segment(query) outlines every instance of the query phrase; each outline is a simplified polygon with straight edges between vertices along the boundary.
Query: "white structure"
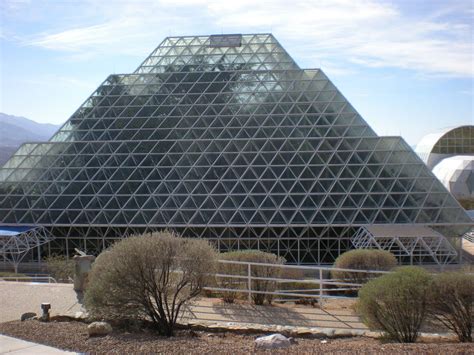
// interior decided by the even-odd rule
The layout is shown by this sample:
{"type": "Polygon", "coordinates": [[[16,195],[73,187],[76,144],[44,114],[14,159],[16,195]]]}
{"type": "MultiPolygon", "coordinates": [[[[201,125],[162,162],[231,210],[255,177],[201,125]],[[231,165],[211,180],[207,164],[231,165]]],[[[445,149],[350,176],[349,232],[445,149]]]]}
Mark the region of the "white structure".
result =
{"type": "Polygon", "coordinates": [[[458,199],[467,199],[474,198],[474,126],[462,126],[454,128],[448,129],[441,132],[425,136],[416,147],[416,151],[429,168],[431,168],[434,174],[453,195],[458,199]]]}
{"type": "Polygon", "coordinates": [[[463,199],[474,198],[474,156],[461,155],[448,158],[442,160],[433,168],[433,172],[443,184],[456,198],[463,199]]]}

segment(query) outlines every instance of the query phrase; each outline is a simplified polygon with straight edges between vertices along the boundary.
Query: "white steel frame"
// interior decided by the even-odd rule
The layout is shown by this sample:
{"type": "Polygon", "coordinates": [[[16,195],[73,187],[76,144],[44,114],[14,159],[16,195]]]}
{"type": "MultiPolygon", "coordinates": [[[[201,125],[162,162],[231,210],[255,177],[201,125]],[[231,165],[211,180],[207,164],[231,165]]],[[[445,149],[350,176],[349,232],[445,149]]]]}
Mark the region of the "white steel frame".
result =
{"type": "Polygon", "coordinates": [[[18,270],[18,266],[23,259],[30,251],[34,250],[44,244],[51,242],[55,238],[46,227],[38,226],[25,231],[14,234],[4,234],[3,236],[0,230],[0,255],[4,260],[13,264],[15,272],[16,274],[18,270]]]}
{"type": "Polygon", "coordinates": [[[133,74],[110,75],[48,142],[24,144],[0,170],[0,223],[20,225],[43,225],[58,238],[54,247],[65,253],[82,243],[85,250],[99,251],[115,240],[130,234],[168,228],[183,232],[184,236],[204,237],[216,241],[221,250],[254,247],[266,250],[276,250],[287,259],[299,264],[332,262],[339,253],[350,248],[350,238],[359,226],[373,224],[414,224],[445,227],[444,237],[459,237],[471,222],[461,207],[401,137],[379,137],[320,69],[301,69],[271,34],[251,34],[241,36],[241,46],[221,47],[211,46],[211,36],[167,37],[133,74]],[[330,258],[325,250],[333,245],[330,258]]]}
{"type": "Polygon", "coordinates": [[[363,249],[380,249],[389,251],[395,255],[399,261],[411,264],[434,263],[441,265],[452,263],[457,261],[458,253],[454,247],[449,243],[443,235],[433,232],[433,234],[428,236],[417,235],[409,236],[404,235],[382,236],[375,235],[365,227],[361,227],[351,239],[354,248],[363,249]]]}

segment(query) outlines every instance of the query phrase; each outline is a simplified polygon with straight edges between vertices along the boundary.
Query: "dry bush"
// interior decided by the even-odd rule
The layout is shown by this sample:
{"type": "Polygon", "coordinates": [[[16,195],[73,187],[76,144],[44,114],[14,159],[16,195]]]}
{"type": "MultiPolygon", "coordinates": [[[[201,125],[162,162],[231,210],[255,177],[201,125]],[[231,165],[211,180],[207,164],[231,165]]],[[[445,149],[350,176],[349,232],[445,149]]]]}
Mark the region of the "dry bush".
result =
{"type": "Polygon", "coordinates": [[[458,201],[463,208],[467,210],[470,210],[474,209],[474,199],[472,198],[463,198],[465,199],[459,198],[458,201]]]}
{"type": "MultiPolygon", "coordinates": [[[[237,278],[229,277],[216,277],[217,287],[227,289],[230,291],[221,291],[221,297],[225,303],[234,303],[235,300],[239,298],[241,292],[237,290],[246,289],[246,284],[245,280],[237,278]]],[[[240,265],[223,263],[219,263],[218,268],[218,273],[228,275],[244,276],[247,275],[247,267],[244,265],[240,265]]],[[[227,253],[222,253],[219,255],[219,259],[224,260],[236,260],[235,252],[229,252],[227,253]]]]}
{"type": "Polygon", "coordinates": [[[461,272],[447,272],[436,275],[430,294],[430,315],[434,320],[438,321],[451,331],[455,332],[460,342],[472,342],[472,333],[474,318],[474,275],[461,272]]]}
{"type": "Polygon", "coordinates": [[[15,281],[17,280],[13,278],[22,278],[18,280],[24,282],[31,282],[31,278],[28,275],[20,273],[10,272],[0,272],[0,278],[6,277],[11,279],[7,279],[4,281],[15,281]]]}
{"type": "MultiPolygon", "coordinates": [[[[335,269],[336,268],[362,270],[372,270],[387,271],[393,268],[397,265],[397,261],[394,255],[388,251],[376,249],[355,249],[341,254],[336,260],[334,264],[335,269]]],[[[334,279],[339,279],[348,281],[354,283],[362,284],[379,275],[376,274],[362,273],[332,270],[330,276],[334,279]]]]}
{"type": "Polygon", "coordinates": [[[363,286],[359,292],[359,299],[357,305],[357,309],[365,323],[372,329],[382,330],[389,338],[402,342],[415,342],[418,336],[419,332],[428,310],[428,293],[432,284],[432,278],[424,269],[416,267],[402,267],[391,273],[372,280],[363,286]]]}
{"type": "MultiPolygon", "coordinates": [[[[283,264],[285,260],[277,255],[257,250],[243,250],[230,252],[220,254],[219,258],[223,260],[246,262],[274,264],[283,264]]],[[[281,268],[277,267],[256,265],[251,265],[251,276],[259,278],[278,278],[281,272],[281,268]]],[[[244,276],[248,276],[248,270],[247,265],[227,264],[219,263],[219,273],[226,274],[244,276]]],[[[247,289],[247,280],[242,279],[219,277],[217,281],[220,287],[224,288],[241,289],[247,289]]],[[[273,292],[276,288],[276,282],[264,280],[252,279],[251,286],[253,291],[268,292],[273,292]]],[[[257,305],[262,305],[266,300],[270,305],[274,295],[262,293],[252,293],[252,300],[257,305]]],[[[226,291],[223,297],[224,301],[232,303],[237,296],[238,291],[226,291]]]]}
{"type": "Polygon", "coordinates": [[[75,264],[72,259],[68,259],[64,256],[58,255],[53,255],[46,258],[45,261],[47,265],[47,269],[50,275],[55,279],[60,282],[68,282],[74,278],[75,270],[75,264]]]}
{"type": "MultiPolygon", "coordinates": [[[[314,279],[314,272],[307,270],[288,268],[282,270],[280,277],[283,279],[292,279],[296,281],[284,282],[279,284],[279,288],[284,291],[293,291],[290,293],[313,294],[317,293],[319,295],[319,282],[303,282],[314,279]],[[318,291],[308,292],[304,292],[307,290],[318,290],[318,291]]],[[[296,304],[305,304],[313,305],[317,304],[317,299],[312,297],[306,297],[286,296],[280,296],[279,298],[283,300],[295,300],[296,304]]]]}
{"type": "Polygon", "coordinates": [[[177,320],[182,313],[184,305],[191,299],[200,293],[208,277],[207,274],[215,271],[216,254],[212,246],[205,239],[185,239],[165,231],[150,235],[129,237],[115,244],[108,250],[99,255],[95,262],[89,275],[89,284],[85,294],[85,303],[86,307],[93,317],[111,320],[129,320],[136,321],[147,319],[154,323],[158,332],[163,335],[169,336],[173,335],[177,320]]]}

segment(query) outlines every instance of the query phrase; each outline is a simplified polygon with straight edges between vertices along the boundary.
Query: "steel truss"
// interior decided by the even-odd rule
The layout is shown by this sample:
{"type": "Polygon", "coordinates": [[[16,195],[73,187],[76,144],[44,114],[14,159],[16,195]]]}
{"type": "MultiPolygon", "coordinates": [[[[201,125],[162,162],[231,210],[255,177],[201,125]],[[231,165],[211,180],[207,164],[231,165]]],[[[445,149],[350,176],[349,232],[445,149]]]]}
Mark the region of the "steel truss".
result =
{"type": "Polygon", "coordinates": [[[155,229],[171,228],[185,236],[204,237],[214,241],[219,250],[251,248],[275,251],[292,263],[327,263],[352,246],[350,240],[358,226],[376,224],[420,224],[446,227],[445,236],[461,235],[453,229],[472,223],[463,209],[401,137],[378,137],[321,69],[301,69],[271,33],[233,36],[240,42],[229,42],[226,36],[167,37],[133,73],[109,76],[48,142],[24,144],[0,170],[0,223],[19,225],[46,225],[58,239],[49,248],[69,252],[74,246],[97,253],[118,238],[155,229]]]}
{"type": "Polygon", "coordinates": [[[376,235],[365,227],[360,227],[351,239],[351,242],[354,248],[367,249],[381,249],[389,251],[395,255],[401,263],[418,264],[427,264],[434,263],[440,265],[452,263],[457,261],[458,254],[456,250],[443,235],[433,231],[431,235],[414,235],[410,236],[404,235],[380,236],[376,235]]]}
{"type": "MultiPolygon", "coordinates": [[[[247,249],[256,249],[271,252],[284,257],[291,264],[329,264],[334,262],[338,255],[352,248],[349,237],[355,233],[355,229],[351,227],[295,227],[288,226],[286,227],[171,227],[165,229],[174,231],[185,237],[205,238],[211,241],[219,252],[247,249]]],[[[68,255],[74,254],[74,248],[78,248],[90,254],[96,255],[109,246],[124,237],[149,233],[165,228],[101,227],[55,227],[50,229],[58,238],[43,249],[44,255],[62,253],[68,255]]]]}
{"type": "Polygon", "coordinates": [[[474,243],[474,228],[472,229],[468,232],[463,235],[463,238],[473,243],[474,243]]]}
{"type": "Polygon", "coordinates": [[[5,261],[12,263],[16,273],[19,264],[28,253],[29,252],[42,245],[50,242],[55,239],[48,229],[40,226],[39,226],[17,233],[3,233],[0,230],[0,254],[5,261]]]}

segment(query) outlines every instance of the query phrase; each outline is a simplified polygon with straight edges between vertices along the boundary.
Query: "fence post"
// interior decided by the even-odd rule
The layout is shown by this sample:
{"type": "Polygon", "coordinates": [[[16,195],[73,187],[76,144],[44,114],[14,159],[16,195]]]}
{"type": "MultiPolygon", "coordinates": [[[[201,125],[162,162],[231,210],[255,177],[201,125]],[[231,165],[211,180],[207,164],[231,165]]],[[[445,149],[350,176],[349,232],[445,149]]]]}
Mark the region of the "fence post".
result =
{"type": "Polygon", "coordinates": [[[322,269],[319,269],[319,299],[320,303],[322,301],[323,291],[323,274],[322,269]]]}
{"type": "Polygon", "coordinates": [[[248,299],[250,303],[251,301],[251,265],[249,262],[248,267],[248,276],[247,274],[248,278],[247,280],[248,284],[248,299]]]}

